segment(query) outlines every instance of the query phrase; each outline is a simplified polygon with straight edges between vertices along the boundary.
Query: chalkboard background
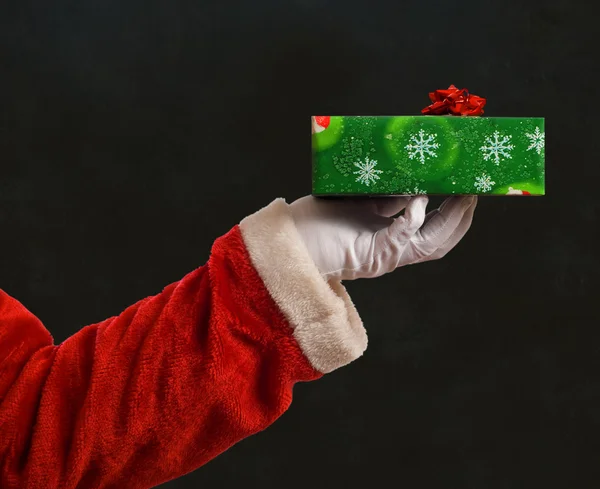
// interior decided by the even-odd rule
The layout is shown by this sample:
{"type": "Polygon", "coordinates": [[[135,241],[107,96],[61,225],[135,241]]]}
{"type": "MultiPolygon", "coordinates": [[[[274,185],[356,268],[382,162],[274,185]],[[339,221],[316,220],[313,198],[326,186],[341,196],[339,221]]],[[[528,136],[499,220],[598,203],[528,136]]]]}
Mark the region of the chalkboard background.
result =
{"type": "Polygon", "coordinates": [[[162,487],[223,487],[304,488],[308,487],[513,488],[596,489],[600,483],[600,331],[597,302],[600,261],[598,257],[598,174],[597,80],[593,78],[592,45],[597,22],[583,1],[364,2],[333,0],[192,1],[188,0],[35,0],[0,4],[0,286],[41,318],[59,343],[86,325],[115,314],[206,262],[212,242],[245,216],[281,195],[290,201],[310,192],[309,114],[416,114],[428,103],[427,92],[454,83],[488,99],[486,116],[546,116],[547,197],[537,198],[482,198],[470,233],[457,249],[443,260],[402,269],[380,279],[347,284],[369,332],[370,346],[365,357],[317,382],[297,386],[291,410],[266,431],[244,441],[198,471],[162,487]]]}

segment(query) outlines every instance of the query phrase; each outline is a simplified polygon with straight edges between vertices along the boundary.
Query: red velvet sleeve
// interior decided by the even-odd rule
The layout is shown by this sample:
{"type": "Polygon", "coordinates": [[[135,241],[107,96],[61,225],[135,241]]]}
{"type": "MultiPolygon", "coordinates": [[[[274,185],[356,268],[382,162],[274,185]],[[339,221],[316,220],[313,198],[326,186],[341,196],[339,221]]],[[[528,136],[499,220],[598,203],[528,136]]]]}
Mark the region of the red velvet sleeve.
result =
{"type": "MultiPolygon", "coordinates": [[[[238,225],[230,233],[216,241],[208,263],[157,294],[130,306],[120,315],[86,327],[56,347],[42,323],[16,300],[0,290],[0,487],[37,489],[150,488],[196,469],[238,441],[267,427],[289,407],[294,383],[315,379],[329,369],[321,368],[313,350],[348,351],[346,333],[343,341],[320,336],[342,306],[347,325],[357,318],[339,284],[325,284],[333,294],[328,304],[315,297],[323,309],[315,316],[314,304],[307,307],[308,318],[295,321],[289,305],[295,301],[293,290],[283,299],[269,286],[269,277],[277,272],[269,266],[260,268],[249,251],[248,241],[258,245],[250,226],[246,240],[238,225]]],[[[333,369],[357,357],[363,350],[339,360],[333,369]]],[[[334,330],[341,328],[338,317],[334,330]]]]}

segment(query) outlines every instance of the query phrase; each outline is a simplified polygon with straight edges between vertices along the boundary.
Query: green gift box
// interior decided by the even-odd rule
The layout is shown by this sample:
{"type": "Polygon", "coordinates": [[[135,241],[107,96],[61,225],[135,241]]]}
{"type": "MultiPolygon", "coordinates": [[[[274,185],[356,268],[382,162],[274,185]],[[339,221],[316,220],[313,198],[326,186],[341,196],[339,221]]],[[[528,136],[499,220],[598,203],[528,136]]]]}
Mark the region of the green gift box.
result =
{"type": "Polygon", "coordinates": [[[544,118],[436,116],[313,116],[312,121],[312,139],[313,161],[312,194],[318,196],[403,195],[429,194],[434,195],[544,195],[545,157],[544,118]]]}

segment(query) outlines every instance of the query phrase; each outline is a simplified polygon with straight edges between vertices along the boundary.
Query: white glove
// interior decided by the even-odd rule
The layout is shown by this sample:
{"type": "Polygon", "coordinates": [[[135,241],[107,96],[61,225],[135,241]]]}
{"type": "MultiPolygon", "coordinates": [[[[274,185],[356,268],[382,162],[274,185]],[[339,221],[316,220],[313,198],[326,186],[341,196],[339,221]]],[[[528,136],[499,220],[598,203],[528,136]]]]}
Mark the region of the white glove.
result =
{"type": "Polygon", "coordinates": [[[319,270],[326,279],[349,280],[361,278],[374,278],[392,271],[401,266],[442,258],[460,241],[470,227],[477,202],[476,196],[454,197],[448,198],[439,208],[426,215],[427,197],[423,196],[412,197],[372,198],[353,200],[328,200],[307,196],[293,202],[290,206],[297,230],[319,270]],[[390,217],[399,213],[404,208],[404,214],[397,218],[390,217]]]}

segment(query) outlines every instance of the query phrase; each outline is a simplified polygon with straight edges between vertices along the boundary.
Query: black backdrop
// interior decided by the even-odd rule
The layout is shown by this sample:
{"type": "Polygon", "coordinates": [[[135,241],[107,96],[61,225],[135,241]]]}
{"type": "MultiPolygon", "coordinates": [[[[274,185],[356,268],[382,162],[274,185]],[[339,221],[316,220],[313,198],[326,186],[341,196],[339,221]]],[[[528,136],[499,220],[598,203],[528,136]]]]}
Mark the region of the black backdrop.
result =
{"type": "Polygon", "coordinates": [[[472,230],[456,250],[441,261],[410,267],[376,280],[347,284],[370,334],[370,346],[365,357],[315,383],[296,386],[293,408],[267,431],[242,442],[200,470],[163,487],[361,487],[526,488],[597,488],[600,483],[600,340],[597,304],[591,301],[598,293],[598,128],[591,114],[597,98],[591,45],[597,23],[583,1],[362,2],[334,0],[257,1],[42,0],[0,4],[0,287],[21,301],[44,321],[58,343],[87,324],[109,317],[205,263],[212,241],[248,214],[281,195],[290,201],[310,191],[309,114],[416,114],[427,102],[427,92],[454,83],[488,98],[486,116],[545,116],[547,132],[547,197],[481,199],[472,230]]]}

